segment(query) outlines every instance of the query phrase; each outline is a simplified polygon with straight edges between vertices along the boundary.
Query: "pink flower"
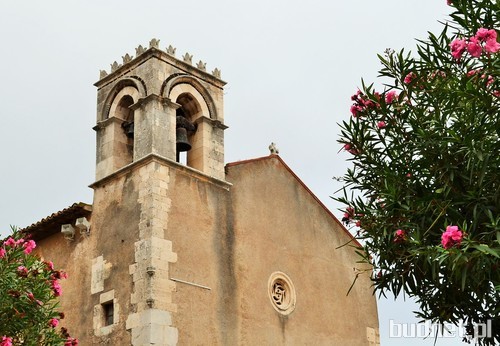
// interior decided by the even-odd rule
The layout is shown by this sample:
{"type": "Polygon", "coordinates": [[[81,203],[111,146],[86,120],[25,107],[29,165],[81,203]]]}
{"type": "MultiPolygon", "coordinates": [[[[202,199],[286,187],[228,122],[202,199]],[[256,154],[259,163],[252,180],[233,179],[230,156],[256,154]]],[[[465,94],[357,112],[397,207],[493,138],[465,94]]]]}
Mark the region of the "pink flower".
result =
{"type": "Polygon", "coordinates": [[[470,77],[471,77],[481,72],[481,70],[479,69],[474,69],[476,70],[471,70],[467,72],[467,76],[470,77]]]}
{"type": "Polygon", "coordinates": [[[485,51],[489,53],[495,53],[499,51],[500,49],[500,44],[496,41],[496,37],[495,39],[491,39],[486,41],[485,47],[485,51]]]}
{"type": "Polygon", "coordinates": [[[396,243],[400,243],[406,241],[406,231],[401,229],[398,229],[395,233],[394,242],[396,243]]]}
{"type": "Polygon", "coordinates": [[[59,323],[59,320],[55,318],[53,318],[49,320],[49,325],[53,328],[57,327],[59,323]]]}
{"type": "Polygon", "coordinates": [[[0,346],[10,346],[14,345],[12,343],[12,339],[11,337],[3,336],[2,337],[1,341],[0,346]]]}
{"type": "Polygon", "coordinates": [[[463,234],[462,231],[458,230],[458,226],[447,226],[446,231],[442,234],[442,238],[441,242],[444,248],[448,249],[454,246],[458,246],[460,245],[463,238],[463,234]]]}
{"type": "Polygon", "coordinates": [[[349,151],[351,148],[351,144],[345,144],[343,148],[345,149],[343,150],[349,151]]]}
{"type": "Polygon", "coordinates": [[[387,104],[391,104],[394,100],[398,98],[398,95],[396,91],[395,90],[391,90],[386,94],[385,99],[387,104]]]}
{"type": "Polygon", "coordinates": [[[352,95],[351,98],[352,101],[356,101],[361,94],[361,91],[358,89],[356,93],[357,94],[352,95]]]}
{"type": "Polygon", "coordinates": [[[24,249],[24,253],[26,254],[30,254],[36,246],[36,245],[35,241],[31,240],[29,240],[23,244],[24,249]]]}
{"type": "Polygon", "coordinates": [[[467,49],[471,56],[476,57],[480,57],[480,56],[482,52],[482,48],[479,41],[476,37],[471,37],[468,43],[467,44],[467,49]]]}
{"type": "Polygon", "coordinates": [[[77,346],[78,344],[78,339],[73,338],[69,337],[65,340],[64,346],[77,346]]]}
{"type": "Polygon", "coordinates": [[[404,83],[407,84],[411,83],[411,82],[416,76],[417,75],[413,72],[411,72],[407,74],[404,79],[404,83]]]}
{"type": "Polygon", "coordinates": [[[447,0],[447,5],[452,5],[452,0],[447,0]]]}
{"type": "Polygon", "coordinates": [[[483,42],[484,41],[495,40],[496,42],[497,36],[496,30],[492,29],[480,28],[476,33],[475,38],[479,39],[478,40],[483,42]]]}
{"type": "Polygon", "coordinates": [[[54,270],[54,266],[52,261],[47,261],[49,262],[44,262],[48,268],[52,271],[54,270]]]}
{"type": "Polygon", "coordinates": [[[12,247],[16,245],[16,240],[11,237],[9,237],[4,243],[5,246],[10,246],[12,247]]]}
{"type": "Polygon", "coordinates": [[[351,112],[353,117],[356,117],[357,116],[359,112],[363,111],[363,108],[358,105],[352,105],[350,109],[351,112]]]}
{"type": "Polygon", "coordinates": [[[22,266],[18,266],[17,271],[19,276],[24,276],[25,278],[28,274],[28,269],[26,267],[22,266]]]}
{"type": "Polygon", "coordinates": [[[467,45],[466,41],[461,39],[455,39],[450,43],[451,53],[453,57],[457,60],[459,60],[466,49],[467,45]]]}
{"type": "Polygon", "coordinates": [[[359,221],[356,221],[355,226],[357,227],[361,227],[361,221],[357,220],[359,221]]]}
{"type": "Polygon", "coordinates": [[[62,289],[58,281],[57,280],[53,280],[52,283],[52,288],[55,296],[60,296],[62,292],[62,289]]]}
{"type": "Polygon", "coordinates": [[[380,121],[377,123],[377,127],[380,129],[382,129],[386,127],[386,123],[384,121],[380,121]]]}
{"type": "Polygon", "coordinates": [[[33,301],[35,300],[33,293],[29,292],[28,291],[27,296],[28,298],[33,301]]]}
{"type": "Polygon", "coordinates": [[[0,247],[0,259],[4,257],[6,254],[6,252],[4,248],[2,247],[0,247]]]}

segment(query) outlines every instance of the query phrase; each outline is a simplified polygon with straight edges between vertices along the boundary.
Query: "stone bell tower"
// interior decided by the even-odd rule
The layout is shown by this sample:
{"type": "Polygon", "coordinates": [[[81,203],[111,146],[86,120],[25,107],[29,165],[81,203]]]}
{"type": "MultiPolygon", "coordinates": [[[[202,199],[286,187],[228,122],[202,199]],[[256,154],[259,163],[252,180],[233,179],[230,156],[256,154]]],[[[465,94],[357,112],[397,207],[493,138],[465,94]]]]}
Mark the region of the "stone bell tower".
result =
{"type": "Polygon", "coordinates": [[[128,53],[123,58],[123,64],[112,63],[110,75],[101,70],[101,79],[94,85],[98,88],[97,121],[95,128],[97,135],[97,156],[96,179],[98,181],[116,172],[130,164],[151,155],[179,162],[181,155],[180,151],[188,149],[182,144],[189,142],[191,149],[187,152],[186,165],[215,178],[224,179],[224,158],[223,131],[226,127],[223,122],[223,88],[225,84],[220,78],[220,72],[217,68],[210,74],[206,72],[206,64],[199,60],[195,68],[192,64],[192,56],[187,53],[179,60],[175,58],[175,48],[170,47],[165,51],[159,50],[159,40],[152,39],[148,50],[140,46],[136,50],[136,57],[132,58],[128,53]]]}
{"type": "Polygon", "coordinates": [[[204,257],[207,264],[214,261],[214,250],[206,245],[206,237],[222,231],[213,222],[223,218],[222,211],[212,210],[217,203],[207,204],[205,197],[215,195],[220,200],[227,198],[230,184],[225,181],[224,158],[223,82],[217,68],[210,75],[202,61],[192,66],[192,56],[187,53],[180,59],[175,58],[175,49],[170,46],[164,51],[159,48],[159,40],[152,39],[148,48],[136,47],[136,56],[124,55],[122,64],[114,62],[109,73],[102,71],[98,82],[96,135],[97,139],[96,170],[96,182],[91,185],[94,190],[92,227],[95,231],[94,245],[88,244],[92,256],[92,269],[90,305],[94,306],[92,344],[102,344],[109,340],[112,344],[153,345],[175,345],[178,339],[178,325],[184,325],[194,312],[190,310],[179,311],[176,303],[191,295],[190,288],[200,286],[201,279],[193,277],[199,259],[204,257]],[[176,267],[178,251],[183,253],[182,265],[176,267]],[[178,289],[179,281],[184,286],[178,289]]]}

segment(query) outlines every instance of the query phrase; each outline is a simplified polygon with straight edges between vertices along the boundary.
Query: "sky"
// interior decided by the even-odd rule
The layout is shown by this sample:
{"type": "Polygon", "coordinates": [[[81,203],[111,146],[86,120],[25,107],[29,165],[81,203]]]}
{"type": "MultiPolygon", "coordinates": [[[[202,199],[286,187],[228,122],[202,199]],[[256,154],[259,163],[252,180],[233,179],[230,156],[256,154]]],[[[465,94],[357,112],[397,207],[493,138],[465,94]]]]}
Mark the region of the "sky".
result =
{"type": "MultiPolygon", "coordinates": [[[[225,161],[230,162],[268,155],[268,145],[275,141],[283,159],[335,215],[341,215],[331,197],[342,185],[331,177],[342,176],[348,166],[346,153],[339,152],[337,124],[349,117],[350,97],[361,84],[361,79],[381,87],[376,75],[380,67],[377,56],[387,48],[412,50],[415,46],[415,38],[427,38],[427,31],[438,32],[450,9],[444,0],[368,0],[346,1],[322,0],[254,0],[170,1],[91,0],[9,1],[0,1],[0,41],[3,47],[0,54],[1,77],[0,144],[0,235],[7,235],[11,225],[26,226],[79,201],[92,203],[92,191],[88,186],[94,181],[95,157],[96,88],[92,85],[97,81],[101,69],[109,71],[112,63],[127,53],[132,55],[139,44],[147,46],[151,38],[159,38],[162,50],[171,45],[177,48],[177,58],[188,52],[194,55],[192,62],[205,61],[210,72],[216,67],[222,70],[222,79],[227,82],[224,98],[225,106],[225,161]]],[[[417,307],[409,301],[380,299],[378,303],[382,345],[433,345],[433,338],[390,338],[391,319],[393,334],[399,334],[395,323],[416,323],[412,313],[417,307]]],[[[459,338],[441,338],[436,345],[460,345],[459,338]]]]}

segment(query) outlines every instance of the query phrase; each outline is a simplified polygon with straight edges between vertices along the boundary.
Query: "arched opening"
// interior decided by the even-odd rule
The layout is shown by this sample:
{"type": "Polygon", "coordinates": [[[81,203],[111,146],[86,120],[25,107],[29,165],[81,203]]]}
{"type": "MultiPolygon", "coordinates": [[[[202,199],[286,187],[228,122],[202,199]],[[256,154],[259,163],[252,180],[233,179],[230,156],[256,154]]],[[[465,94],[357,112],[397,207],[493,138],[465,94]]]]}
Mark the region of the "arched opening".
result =
{"type": "Polygon", "coordinates": [[[133,99],[130,95],[124,95],[120,100],[117,105],[114,116],[124,121],[121,126],[123,130],[123,132],[120,137],[120,141],[125,144],[125,151],[123,154],[123,163],[126,164],[131,163],[133,160],[134,134],[134,111],[129,107],[135,103],[133,99]]]}
{"type": "Polygon", "coordinates": [[[189,93],[181,93],[176,100],[176,103],[181,106],[176,111],[176,158],[177,162],[190,166],[192,166],[191,150],[197,130],[197,125],[195,121],[201,114],[201,108],[197,100],[189,93]]]}

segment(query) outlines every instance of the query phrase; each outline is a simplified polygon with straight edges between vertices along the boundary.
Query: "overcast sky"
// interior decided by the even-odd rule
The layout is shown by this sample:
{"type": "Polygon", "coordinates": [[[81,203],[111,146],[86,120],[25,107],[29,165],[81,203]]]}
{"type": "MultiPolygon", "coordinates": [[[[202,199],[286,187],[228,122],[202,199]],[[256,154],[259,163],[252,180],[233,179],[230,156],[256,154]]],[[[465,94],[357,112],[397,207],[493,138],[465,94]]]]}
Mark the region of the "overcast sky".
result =
{"type": "MultiPolygon", "coordinates": [[[[388,49],[414,48],[414,38],[426,38],[426,31],[440,31],[439,20],[444,20],[449,10],[445,0],[365,0],[351,1],[317,0],[301,1],[293,0],[133,1],[125,0],[77,1],[73,0],[41,1],[0,1],[1,73],[0,93],[1,97],[0,149],[2,166],[0,170],[0,234],[7,234],[10,224],[24,227],[76,202],[92,203],[92,190],[86,187],[94,181],[95,153],[96,89],[93,85],[98,79],[100,69],[110,70],[110,64],[127,53],[132,55],[139,44],[146,46],[151,38],[158,38],[162,49],[171,44],[176,47],[178,58],[186,52],[194,55],[192,62],[205,61],[210,72],[216,67],[222,70],[222,79],[228,82],[225,91],[225,121],[227,126],[225,143],[226,163],[268,155],[268,144],[276,142],[282,158],[330,209],[338,208],[329,197],[342,186],[331,177],[343,175],[347,165],[336,141],[339,130],[336,124],[349,117],[350,97],[364,78],[368,82],[375,81],[380,66],[376,54],[388,49]]],[[[414,323],[411,312],[416,306],[400,301],[382,300],[378,302],[382,345],[402,345],[402,339],[388,337],[390,320],[400,323],[414,323]]],[[[432,345],[434,340],[404,339],[406,345],[432,345]]],[[[457,345],[459,338],[439,340],[437,345],[457,345]]]]}

